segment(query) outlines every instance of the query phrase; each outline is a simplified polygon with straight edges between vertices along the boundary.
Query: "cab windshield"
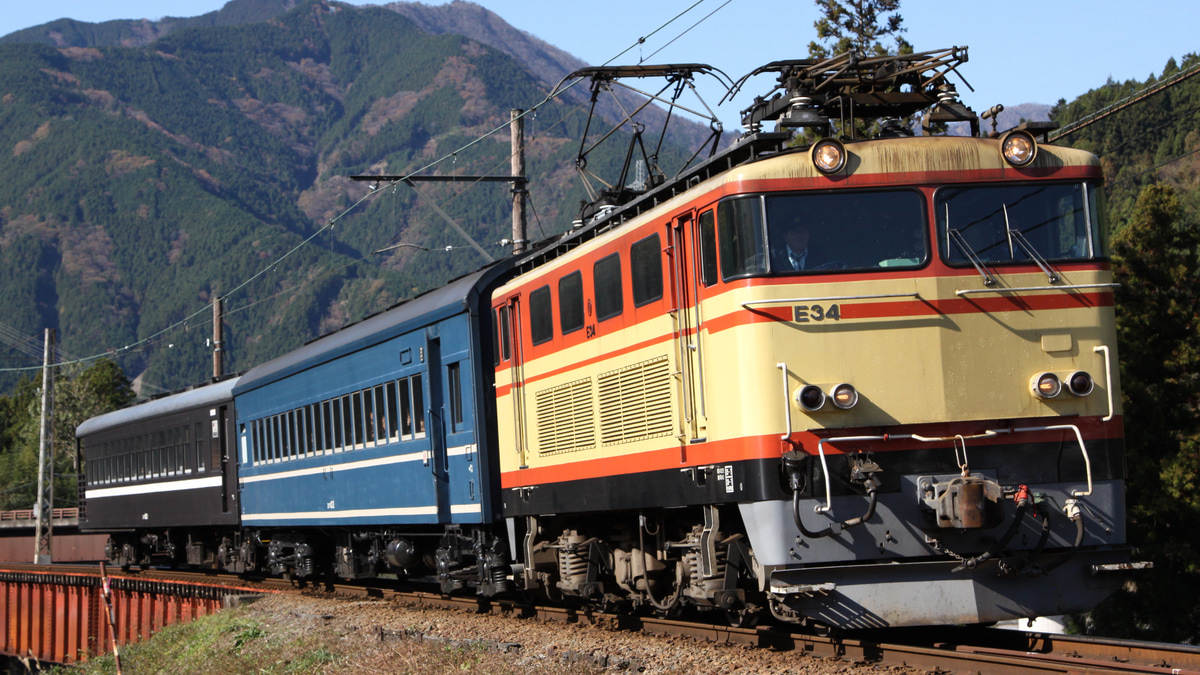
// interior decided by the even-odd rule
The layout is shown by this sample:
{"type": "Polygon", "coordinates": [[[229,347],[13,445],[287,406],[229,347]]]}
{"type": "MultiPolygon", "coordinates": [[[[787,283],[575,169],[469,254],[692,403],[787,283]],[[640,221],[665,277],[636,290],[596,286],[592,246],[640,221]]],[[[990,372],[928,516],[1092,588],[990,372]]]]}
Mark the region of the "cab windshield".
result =
{"type": "Polygon", "coordinates": [[[722,279],[758,274],[815,274],[838,271],[920,267],[928,260],[928,252],[922,194],[913,190],[886,190],[865,192],[803,193],[746,197],[723,201],[718,208],[718,233],[722,279]]]}
{"type": "Polygon", "coordinates": [[[1067,261],[1107,257],[1107,243],[1102,236],[1099,190],[1096,186],[1084,183],[1062,184],[1042,184],[941,187],[935,195],[935,208],[939,237],[943,258],[951,265],[970,265],[972,256],[986,264],[1029,263],[1040,257],[1048,261],[1067,261]]]}

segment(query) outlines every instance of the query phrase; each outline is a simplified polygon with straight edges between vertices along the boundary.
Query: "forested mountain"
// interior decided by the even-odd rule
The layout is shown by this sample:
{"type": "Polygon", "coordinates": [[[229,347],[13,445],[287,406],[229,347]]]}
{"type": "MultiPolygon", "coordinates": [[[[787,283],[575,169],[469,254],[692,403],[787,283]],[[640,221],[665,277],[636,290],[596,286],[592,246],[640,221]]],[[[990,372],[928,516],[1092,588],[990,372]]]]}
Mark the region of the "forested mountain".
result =
{"type": "MultiPolygon", "coordinates": [[[[243,370],[322,334],[480,266],[485,260],[436,216],[429,204],[439,204],[494,256],[504,255],[498,241],[510,234],[510,196],[504,184],[396,187],[377,194],[347,176],[370,173],[402,174],[420,168],[507,122],[510,110],[540,102],[548,88],[543,78],[510,55],[477,40],[443,31],[432,35],[394,8],[352,6],[319,0],[233,0],[223,10],[196,18],[92,25],[64,20],[5,37],[0,51],[0,322],[31,336],[56,327],[63,350],[82,356],[111,348],[126,372],[166,389],[208,379],[210,315],[204,308],[214,295],[227,295],[228,370],[243,370]],[[334,226],[263,273],[266,267],[332,222],[334,226]],[[372,252],[399,241],[433,250],[405,247],[380,255],[372,252]]],[[[542,107],[526,134],[535,239],[566,228],[583,193],[573,175],[574,152],[586,118],[568,101],[542,107]]],[[[436,173],[508,174],[509,137],[504,130],[432,169],[436,173]]],[[[614,165],[624,149],[618,142],[590,157],[592,170],[614,165]]],[[[16,376],[0,374],[0,392],[15,385],[16,376]]],[[[0,347],[5,366],[18,357],[0,347]]]]}
{"type": "Polygon", "coordinates": [[[1069,103],[1060,101],[1051,114],[1067,130],[1070,123],[1096,120],[1059,140],[1091,151],[1100,156],[1105,172],[1113,247],[1113,278],[1120,284],[1115,293],[1125,434],[1129,537],[1143,560],[1152,561],[1154,569],[1136,574],[1129,585],[1088,617],[1085,628],[1097,634],[1195,644],[1200,640],[1200,543],[1194,535],[1200,524],[1200,343],[1200,145],[1200,55],[1189,54],[1179,63],[1171,58],[1160,77],[1145,81],[1109,82],[1069,103]],[[1097,113],[1128,100],[1133,104],[1101,119],[1097,113]]]}
{"type": "MultiPolygon", "coordinates": [[[[1200,212],[1200,155],[1194,154],[1200,141],[1200,76],[1189,76],[1181,82],[1063,138],[1059,142],[1088,150],[1101,157],[1108,183],[1108,200],[1116,231],[1128,225],[1138,195],[1143,187],[1157,181],[1163,181],[1178,188],[1184,202],[1185,210],[1193,214],[1200,212]]],[[[1168,60],[1161,75],[1144,81],[1108,82],[1070,102],[1061,99],[1051,112],[1051,118],[1064,127],[1172,77],[1200,64],[1200,55],[1188,54],[1179,63],[1173,58],[1168,60]]]]}

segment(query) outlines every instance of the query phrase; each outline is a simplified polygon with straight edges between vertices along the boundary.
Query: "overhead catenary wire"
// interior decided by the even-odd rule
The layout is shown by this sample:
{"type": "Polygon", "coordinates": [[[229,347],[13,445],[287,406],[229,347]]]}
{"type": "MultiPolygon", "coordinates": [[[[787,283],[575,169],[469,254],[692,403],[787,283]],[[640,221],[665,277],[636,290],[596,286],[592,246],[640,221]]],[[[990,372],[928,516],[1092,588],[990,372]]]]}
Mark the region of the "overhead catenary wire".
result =
{"type": "MultiPolygon", "coordinates": [[[[239,292],[258,279],[277,268],[320,235],[333,229],[335,225],[376,193],[367,192],[324,225],[273,261],[222,295],[226,299],[239,292]]],[[[59,361],[52,366],[57,367],[85,363],[102,358],[109,358],[154,344],[157,340],[202,315],[211,313],[214,302],[210,302],[194,312],[139,340],[119,348],[113,348],[88,356],[59,361]]],[[[510,127],[511,119],[452,151],[414,170],[392,182],[397,183],[426,172],[450,160],[456,159],[458,154],[471,149],[510,127]]],[[[704,2],[705,0],[695,2],[605,62],[602,66],[609,65],[669,26],[704,2]]],[[[521,113],[520,118],[535,114],[540,109],[561,96],[583,80],[577,80],[548,93],[544,98],[521,113]]],[[[39,370],[44,366],[37,366],[0,368],[0,372],[27,372],[39,370]]]]}

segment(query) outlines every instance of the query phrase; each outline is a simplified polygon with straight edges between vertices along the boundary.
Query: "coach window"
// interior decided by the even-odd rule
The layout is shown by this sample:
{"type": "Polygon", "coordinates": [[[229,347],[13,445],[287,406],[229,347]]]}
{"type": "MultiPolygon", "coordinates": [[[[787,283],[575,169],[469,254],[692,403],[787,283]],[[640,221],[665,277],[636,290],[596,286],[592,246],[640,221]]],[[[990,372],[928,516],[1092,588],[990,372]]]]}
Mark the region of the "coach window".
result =
{"type": "Polygon", "coordinates": [[[635,307],[639,307],[662,298],[663,292],[661,249],[659,234],[654,234],[633,244],[630,251],[632,290],[635,307]]]}
{"type": "Polygon", "coordinates": [[[701,281],[706,286],[712,286],[718,280],[717,247],[715,229],[714,214],[711,209],[702,213],[699,218],[700,260],[701,281]]]}
{"type": "Polygon", "coordinates": [[[288,455],[287,460],[293,460],[302,453],[302,449],[300,445],[302,438],[299,414],[299,410],[288,411],[287,417],[289,436],[288,455]]]}
{"type": "Polygon", "coordinates": [[[333,439],[332,449],[336,452],[340,452],[344,444],[344,428],[342,420],[342,407],[340,398],[335,398],[331,400],[331,422],[333,439]]]}
{"type": "Polygon", "coordinates": [[[363,447],[368,447],[368,444],[374,445],[375,435],[375,414],[373,402],[372,389],[367,389],[356,395],[360,397],[363,411],[363,416],[359,427],[362,431],[363,447]]]}
{"type": "Polygon", "coordinates": [[[584,315],[582,277],[580,272],[576,271],[560,279],[558,284],[559,296],[559,307],[560,329],[563,335],[573,332],[582,328],[584,324],[584,315]]]}
{"type": "Polygon", "coordinates": [[[327,453],[334,449],[334,430],[331,401],[327,400],[321,403],[321,414],[323,442],[323,452],[327,453]]]}
{"type": "Polygon", "coordinates": [[[464,425],[461,374],[460,363],[455,362],[447,365],[447,373],[451,412],[451,427],[452,431],[461,431],[464,425]]]}
{"type": "Polygon", "coordinates": [[[196,423],[194,440],[195,446],[195,455],[194,460],[197,473],[204,472],[205,468],[204,455],[202,443],[204,438],[203,429],[201,423],[196,423]]]}
{"type": "Polygon", "coordinates": [[[309,405],[307,409],[310,421],[309,435],[310,441],[309,452],[312,457],[321,454],[323,447],[323,434],[321,428],[321,420],[322,404],[318,402],[309,405]]]}
{"type": "Polygon", "coordinates": [[[352,395],[345,395],[340,398],[342,410],[343,450],[349,451],[353,449],[357,438],[355,430],[356,407],[352,401],[352,395]]]}
{"type": "Polygon", "coordinates": [[[614,253],[594,263],[593,271],[594,293],[597,320],[602,321],[620,315],[623,310],[623,291],[622,287],[620,257],[618,253],[614,253]]]}
{"type": "Polygon", "coordinates": [[[401,437],[406,440],[411,440],[413,432],[411,398],[409,378],[403,378],[397,381],[399,416],[401,437]]]}
{"type": "Polygon", "coordinates": [[[531,292],[529,297],[530,313],[530,331],[532,344],[537,345],[549,341],[553,336],[552,310],[550,290],[548,284],[531,292]]]}
{"type": "Polygon", "coordinates": [[[390,441],[395,442],[399,440],[398,426],[401,412],[398,408],[399,400],[397,393],[397,381],[390,381],[384,385],[386,390],[387,404],[387,421],[388,425],[387,434],[390,441]]]}
{"type": "Polygon", "coordinates": [[[423,394],[422,375],[416,374],[411,377],[412,386],[413,408],[414,412],[413,415],[415,427],[415,433],[418,438],[424,437],[425,433],[425,415],[423,394]]]}
{"type": "Polygon", "coordinates": [[[374,390],[375,407],[376,415],[375,419],[376,429],[376,437],[377,443],[383,443],[388,441],[388,408],[385,396],[385,390],[383,385],[375,385],[374,390]]]}

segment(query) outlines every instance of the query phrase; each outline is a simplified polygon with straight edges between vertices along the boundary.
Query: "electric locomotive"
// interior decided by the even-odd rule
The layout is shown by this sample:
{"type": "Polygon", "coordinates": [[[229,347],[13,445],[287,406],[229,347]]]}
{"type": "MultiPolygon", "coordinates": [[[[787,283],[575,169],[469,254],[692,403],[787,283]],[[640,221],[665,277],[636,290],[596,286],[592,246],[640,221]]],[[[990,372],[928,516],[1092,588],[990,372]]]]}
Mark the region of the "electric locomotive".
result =
{"type": "Polygon", "coordinates": [[[1122,443],[1112,293],[1098,159],[1086,152],[1042,144],[1026,129],[980,138],[976,115],[956,100],[944,76],[966,57],[959,49],[897,57],[777,62],[759,70],[777,74],[781,96],[759,99],[744,115],[749,132],[729,150],[595,219],[553,258],[545,256],[492,294],[499,356],[496,377],[503,512],[513,519],[521,585],[600,604],[645,606],[667,613],[689,606],[724,610],[743,620],[765,604],[778,619],[849,628],[984,622],[1088,610],[1115,588],[1112,572],[1130,557],[1125,543],[1122,443]],[[871,138],[853,138],[856,120],[906,116],[929,106],[927,121],[967,121],[971,137],[913,135],[893,121],[879,124],[871,138]],[[793,126],[826,129],[840,115],[845,136],[788,148],[793,126]],[[766,121],[778,121],[783,133],[761,131],[766,121]]]}
{"type": "MultiPolygon", "coordinates": [[[[198,406],[187,394],[82,425],[88,523],[115,528],[109,558],[123,565],[181,561],[237,571],[308,577],[432,576],[446,593],[465,589],[487,596],[518,590],[585,605],[671,614],[690,609],[724,612],[735,622],[753,622],[765,609],[781,620],[850,628],[986,622],[1087,610],[1119,584],[1112,572],[1126,562],[1121,414],[1100,164],[1092,154],[1039,142],[1030,127],[982,136],[974,113],[957,101],[946,77],[967,55],[956,49],[899,56],[774,62],[754,72],[778,75],[777,95],[758,98],[744,115],[747,132],[729,147],[668,177],[643,153],[645,172],[631,170],[633,143],[620,181],[597,196],[569,232],[261,365],[198,406]],[[187,503],[197,483],[187,440],[109,445],[99,435],[128,422],[143,436],[181,408],[209,412],[223,475],[203,525],[185,507],[136,517],[143,494],[187,503]],[[914,136],[896,119],[923,112],[925,123],[965,122],[971,136],[914,136]],[[105,504],[119,505],[120,518],[100,518],[105,504]],[[796,143],[795,129],[809,128],[812,142],[796,143]]],[[[595,97],[622,77],[667,77],[679,92],[705,65],[586,69],[568,78],[590,77],[595,97]]]]}

